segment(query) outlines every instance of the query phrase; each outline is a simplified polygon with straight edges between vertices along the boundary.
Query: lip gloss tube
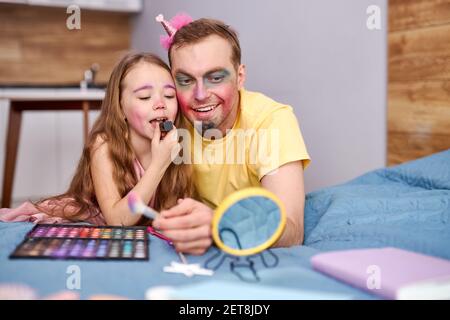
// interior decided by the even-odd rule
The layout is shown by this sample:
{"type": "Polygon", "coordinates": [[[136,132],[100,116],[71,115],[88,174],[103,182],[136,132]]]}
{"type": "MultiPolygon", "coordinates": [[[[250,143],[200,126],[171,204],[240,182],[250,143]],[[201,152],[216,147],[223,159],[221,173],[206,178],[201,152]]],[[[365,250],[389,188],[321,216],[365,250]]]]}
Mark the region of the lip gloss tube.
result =
{"type": "Polygon", "coordinates": [[[148,225],[147,230],[148,232],[153,235],[157,237],[166,241],[169,245],[173,246],[173,241],[169,238],[162,234],[156,231],[153,227],[149,226],[148,225]]]}

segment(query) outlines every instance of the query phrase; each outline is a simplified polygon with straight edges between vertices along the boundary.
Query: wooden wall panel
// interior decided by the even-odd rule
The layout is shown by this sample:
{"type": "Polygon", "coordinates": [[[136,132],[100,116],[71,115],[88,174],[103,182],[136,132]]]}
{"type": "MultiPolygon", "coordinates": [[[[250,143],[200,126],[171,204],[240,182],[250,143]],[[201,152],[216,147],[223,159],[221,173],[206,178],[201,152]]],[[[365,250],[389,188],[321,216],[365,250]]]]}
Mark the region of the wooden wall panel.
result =
{"type": "MultiPolygon", "coordinates": [[[[392,83],[389,88],[389,94],[391,107],[388,112],[388,126],[391,132],[395,132],[429,134],[437,134],[450,135],[450,109],[449,105],[450,97],[450,81],[435,81],[431,82],[392,83]]],[[[447,146],[450,148],[450,137],[449,139],[447,146]]]]}
{"type": "Polygon", "coordinates": [[[130,46],[130,15],[126,13],[105,12],[88,10],[81,10],[81,30],[69,30],[66,26],[67,13],[65,8],[36,7],[23,5],[0,4],[0,84],[59,84],[78,83],[83,77],[83,72],[95,62],[99,63],[100,70],[97,76],[98,82],[106,83],[113,67],[117,60],[130,46]]]}
{"type": "Polygon", "coordinates": [[[424,80],[450,80],[450,22],[449,24],[427,28],[394,33],[389,35],[389,81],[395,81],[424,80]]]}
{"type": "Polygon", "coordinates": [[[450,0],[390,0],[389,5],[389,67],[388,102],[388,157],[387,161],[389,165],[398,164],[450,148],[450,0]]]}
{"type": "Polygon", "coordinates": [[[450,2],[447,0],[389,0],[389,31],[391,32],[428,27],[450,23],[450,2]]]}
{"type": "Polygon", "coordinates": [[[403,162],[423,157],[434,153],[443,150],[450,148],[449,135],[429,134],[394,132],[390,132],[388,143],[388,161],[391,165],[403,163],[403,162]]]}

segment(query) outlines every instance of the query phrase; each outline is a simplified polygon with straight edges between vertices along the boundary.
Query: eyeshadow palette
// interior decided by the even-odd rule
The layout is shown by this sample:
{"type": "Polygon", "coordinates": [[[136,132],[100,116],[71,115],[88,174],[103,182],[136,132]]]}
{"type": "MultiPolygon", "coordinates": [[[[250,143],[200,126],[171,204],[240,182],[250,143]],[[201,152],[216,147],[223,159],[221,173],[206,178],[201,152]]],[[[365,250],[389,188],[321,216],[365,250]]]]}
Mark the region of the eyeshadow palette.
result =
{"type": "Polygon", "coordinates": [[[148,260],[148,240],[145,226],[141,227],[86,226],[82,225],[70,225],[38,224],[27,234],[24,240],[9,257],[11,258],[64,259],[111,260],[148,260]]]}

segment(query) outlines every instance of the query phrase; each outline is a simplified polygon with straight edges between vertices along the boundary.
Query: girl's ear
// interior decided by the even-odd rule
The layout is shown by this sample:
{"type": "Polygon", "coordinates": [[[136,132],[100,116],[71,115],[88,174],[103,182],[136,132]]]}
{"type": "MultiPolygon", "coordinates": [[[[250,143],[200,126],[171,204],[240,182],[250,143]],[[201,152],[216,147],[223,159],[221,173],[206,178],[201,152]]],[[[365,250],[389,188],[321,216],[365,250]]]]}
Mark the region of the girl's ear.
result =
{"type": "Polygon", "coordinates": [[[239,90],[243,88],[246,78],[246,69],[244,64],[240,64],[242,65],[239,65],[237,72],[238,88],[239,90]]]}

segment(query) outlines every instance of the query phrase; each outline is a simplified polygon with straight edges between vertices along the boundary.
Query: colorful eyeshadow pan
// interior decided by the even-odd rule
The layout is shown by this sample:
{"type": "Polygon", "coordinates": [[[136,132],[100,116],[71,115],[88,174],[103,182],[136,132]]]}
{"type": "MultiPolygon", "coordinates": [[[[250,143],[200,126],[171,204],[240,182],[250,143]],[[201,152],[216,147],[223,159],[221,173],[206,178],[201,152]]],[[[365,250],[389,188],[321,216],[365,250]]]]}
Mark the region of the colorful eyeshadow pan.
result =
{"type": "Polygon", "coordinates": [[[27,235],[24,240],[9,257],[11,258],[58,259],[114,260],[148,260],[148,240],[146,231],[146,227],[127,227],[93,226],[55,225],[38,224],[27,235]]]}

